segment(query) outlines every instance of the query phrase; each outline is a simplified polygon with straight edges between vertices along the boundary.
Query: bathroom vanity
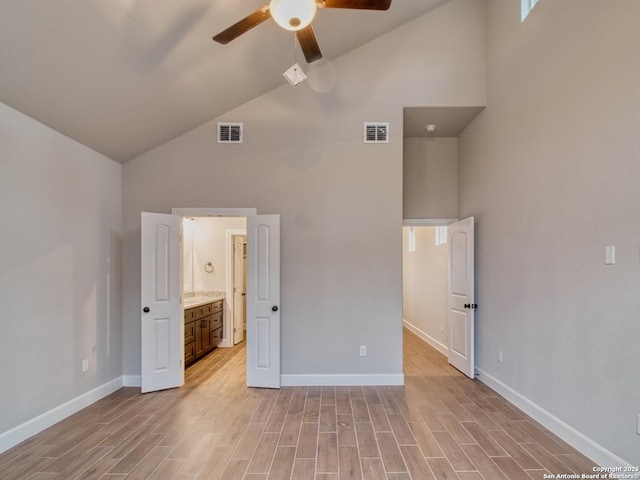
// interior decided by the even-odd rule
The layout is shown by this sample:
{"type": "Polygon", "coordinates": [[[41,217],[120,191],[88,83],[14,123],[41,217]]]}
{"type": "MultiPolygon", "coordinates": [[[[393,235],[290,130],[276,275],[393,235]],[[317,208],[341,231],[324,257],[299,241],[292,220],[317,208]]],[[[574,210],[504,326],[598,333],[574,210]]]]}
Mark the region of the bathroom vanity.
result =
{"type": "Polygon", "coordinates": [[[223,324],[223,298],[218,299],[211,298],[189,303],[185,301],[185,307],[190,307],[184,309],[185,336],[185,368],[217,347],[218,343],[222,340],[223,324]]]}

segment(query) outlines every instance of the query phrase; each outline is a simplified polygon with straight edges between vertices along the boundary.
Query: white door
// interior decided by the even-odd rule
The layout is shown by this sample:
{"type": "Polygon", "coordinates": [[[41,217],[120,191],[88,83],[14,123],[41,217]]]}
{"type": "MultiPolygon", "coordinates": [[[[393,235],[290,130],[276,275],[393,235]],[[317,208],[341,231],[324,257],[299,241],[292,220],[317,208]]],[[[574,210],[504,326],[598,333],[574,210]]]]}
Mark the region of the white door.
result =
{"type": "Polygon", "coordinates": [[[239,344],[244,338],[243,330],[244,318],[244,298],[245,294],[244,289],[244,236],[234,235],[233,238],[233,321],[234,328],[233,333],[233,344],[239,344]]]}
{"type": "Polygon", "coordinates": [[[180,386],[184,384],[184,326],[181,302],[180,241],[180,216],[174,215],[142,212],[141,219],[141,389],[143,393],[180,386]]]}
{"type": "Polygon", "coordinates": [[[280,388],[280,215],[257,215],[247,217],[247,353],[247,386],[253,387],[280,388]]]}
{"type": "Polygon", "coordinates": [[[474,314],[476,306],[474,298],[474,218],[470,217],[448,226],[447,231],[449,250],[449,281],[448,290],[449,300],[448,304],[449,312],[450,337],[449,346],[449,363],[470,378],[474,378],[474,314]]]}

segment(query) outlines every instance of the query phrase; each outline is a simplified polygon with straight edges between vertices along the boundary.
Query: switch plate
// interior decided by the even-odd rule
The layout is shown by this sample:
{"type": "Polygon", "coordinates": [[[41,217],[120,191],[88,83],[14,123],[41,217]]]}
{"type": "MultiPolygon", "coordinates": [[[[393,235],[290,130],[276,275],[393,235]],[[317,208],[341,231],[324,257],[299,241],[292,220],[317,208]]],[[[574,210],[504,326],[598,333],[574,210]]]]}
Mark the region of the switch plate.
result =
{"type": "Polygon", "coordinates": [[[83,361],[82,359],[82,372],[84,373],[88,372],[89,368],[88,359],[84,359],[83,361]]]}
{"type": "Polygon", "coordinates": [[[360,346],[360,356],[366,356],[367,354],[367,347],[365,346],[360,346]]]}
{"type": "Polygon", "coordinates": [[[640,413],[637,417],[637,428],[636,432],[639,436],[640,434],[640,413]]]}
{"type": "Polygon", "coordinates": [[[615,263],[615,246],[606,246],[605,249],[605,265],[614,265],[615,263]]]}

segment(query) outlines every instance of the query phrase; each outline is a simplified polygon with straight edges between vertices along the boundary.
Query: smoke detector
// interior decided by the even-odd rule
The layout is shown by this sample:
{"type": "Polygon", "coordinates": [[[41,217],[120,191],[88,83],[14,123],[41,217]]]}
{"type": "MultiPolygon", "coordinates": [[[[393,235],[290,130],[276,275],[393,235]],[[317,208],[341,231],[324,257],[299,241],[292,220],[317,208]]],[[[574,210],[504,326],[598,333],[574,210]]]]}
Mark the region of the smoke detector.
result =
{"type": "Polygon", "coordinates": [[[437,127],[435,124],[430,124],[425,126],[425,131],[426,129],[427,133],[431,133],[435,132],[435,131],[437,127]]]}

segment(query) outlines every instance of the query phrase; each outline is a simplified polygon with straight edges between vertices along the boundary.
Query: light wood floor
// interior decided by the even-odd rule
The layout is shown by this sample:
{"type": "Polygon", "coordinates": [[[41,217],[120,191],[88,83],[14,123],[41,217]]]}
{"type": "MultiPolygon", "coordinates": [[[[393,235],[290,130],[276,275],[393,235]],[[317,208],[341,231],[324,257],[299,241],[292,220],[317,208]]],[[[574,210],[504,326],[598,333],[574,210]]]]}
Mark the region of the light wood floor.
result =
{"type": "Polygon", "coordinates": [[[187,384],[184,388],[143,395],[135,387],[122,389],[0,455],[0,479],[168,479],[185,480],[214,479],[369,480],[497,480],[542,479],[545,473],[590,473],[594,464],[523,414],[481,383],[469,380],[447,365],[446,358],[405,330],[405,387],[286,387],[279,390],[247,389],[244,385],[244,346],[218,350],[186,370],[187,384]]]}

